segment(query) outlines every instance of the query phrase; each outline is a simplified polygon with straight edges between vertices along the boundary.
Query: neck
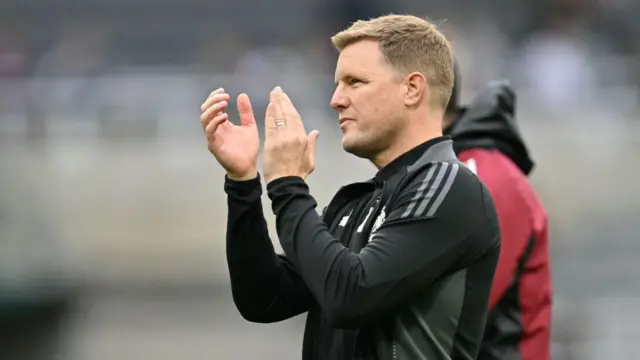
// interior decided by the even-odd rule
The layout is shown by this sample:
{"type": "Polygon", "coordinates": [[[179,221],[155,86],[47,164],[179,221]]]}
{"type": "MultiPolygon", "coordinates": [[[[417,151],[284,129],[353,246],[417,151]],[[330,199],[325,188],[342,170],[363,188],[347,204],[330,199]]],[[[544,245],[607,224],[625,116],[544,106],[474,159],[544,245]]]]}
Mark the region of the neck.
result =
{"type": "Polygon", "coordinates": [[[443,117],[442,126],[443,124],[442,128],[445,129],[446,129],[452,125],[454,121],[454,114],[450,113],[448,113],[443,117]]]}
{"type": "Polygon", "coordinates": [[[430,118],[425,117],[411,121],[410,124],[414,124],[414,126],[407,126],[403,132],[396,134],[396,140],[388,148],[377,155],[372,161],[378,169],[382,169],[394,160],[412,149],[425,142],[443,135],[442,128],[442,115],[435,115],[430,118]]]}

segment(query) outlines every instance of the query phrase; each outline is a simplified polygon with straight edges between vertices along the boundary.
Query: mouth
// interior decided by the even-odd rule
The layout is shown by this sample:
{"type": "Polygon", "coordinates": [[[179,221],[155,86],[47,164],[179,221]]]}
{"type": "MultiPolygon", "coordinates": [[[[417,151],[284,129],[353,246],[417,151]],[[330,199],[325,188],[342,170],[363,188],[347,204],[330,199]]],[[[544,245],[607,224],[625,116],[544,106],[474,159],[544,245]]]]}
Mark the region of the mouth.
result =
{"type": "Polygon", "coordinates": [[[339,120],[340,125],[344,124],[346,122],[350,121],[354,121],[354,119],[345,117],[341,118],[339,120]]]}

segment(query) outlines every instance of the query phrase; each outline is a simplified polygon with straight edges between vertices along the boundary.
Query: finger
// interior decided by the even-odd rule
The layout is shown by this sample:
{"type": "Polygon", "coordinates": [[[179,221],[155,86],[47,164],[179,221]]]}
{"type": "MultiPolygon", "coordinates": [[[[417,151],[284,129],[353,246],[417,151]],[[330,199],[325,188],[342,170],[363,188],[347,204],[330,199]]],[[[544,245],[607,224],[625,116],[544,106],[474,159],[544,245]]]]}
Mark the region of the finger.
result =
{"type": "Polygon", "coordinates": [[[248,95],[243,93],[238,96],[237,101],[237,105],[239,113],[240,118],[240,122],[242,126],[255,125],[255,119],[251,103],[248,95]]]}
{"type": "Polygon", "coordinates": [[[201,106],[201,111],[204,111],[215,103],[217,102],[224,101],[228,101],[230,97],[229,94],[225,93],[219,93],[215,94],[212,94],[201,106]]]}
{"type": "Polygon", "coordinates": [[[207,139],[209,139],[213,136],[216,131],[220,126],[228,121],[228,114],[226,113],[220,113],[211,120],[205,128],[206,136],[207,134],[207,139]]]}
{"type": "Polygon", "coordinates": [[[279,86],[276,86],[272,91],[270,95],[270,103],[274,104],[273,117],[270,119],[274,127],[281,128],[285,128],[287,124],[286,125],[286,120],[287,120],[283,111],[282,104],[281,96],[283,92],[279,86]],[[277,123],[281,123],[284,122],[284,126],[277,126],[277,123]]]}
{"type": "Polygon", "coordinates": [[[277,95],[283,115],[287,122],[287,127],[294,129],[304,129],[304,126],[301,120],[301,118],[291,100],[287,94],[283,91],[280,91],[277,95]]]}
{"type": "Polygon", "coordinates": [[[206,127],[210,121],[222,112],[224,112],[228,104],[226,101],[222,101],[212,105],[201,114],[201,123],[203,127],[206,127]]]}
{"type": "Polygon", "coordinates": [[[299,116],[299,115],[292,101],[286,92],[282,91],[280,95],[280,99],[282,103],[283,113],[284,111],[285,116],[299,116]]]}
{"type": "Polygon", "coordinates": [[[216,103],[210,107],[205,111],[201,114],[201,123],[204,127],[208,126],[209,122],[214,118],[219,115],[219,113],[225,110],[228,104],[227,101],[222,101],[217,103],[216,103]]]}
{"type": "Polygon", "coordinates": [[[308,145],[307,150],[308,148],[309,155],[312,161],[316,160],[315,159],[316,149],[317,140],[319,136],[319,131],[315,130],[312,130],[307,137],[308,145]]]}
{"type": "Polygon", "coordinates": [[[275,123],[275,102],[270,102],[267,107],[266,111],[265,120],[265,132],[266,138],[271,138],[277,136],[277,126],[275,123]]]}
{"type": "Polygon", "coordinates": [[[319,133],[316,129],[307,136],[307,150],[306,154],[309,158],[310,170],[309,168],[307,176],[311,174],[315,169],[315,160],[316,146],[319,133]]]}
{"type": "Polygon", "coordinates": [[[225,93],[225,91],[223,87],[219,87],[219,88],[211,92],[208,97],[209,99],[212,96],[216,94],[220,94],[225,93]]]}
{"type": "Polygon", "coordinates": [[[270,102],[275,103],[277,100],[277,95],[280,91],[281,93],[281,88],[279,86],[275,86],[270,93],[270,102]]]}

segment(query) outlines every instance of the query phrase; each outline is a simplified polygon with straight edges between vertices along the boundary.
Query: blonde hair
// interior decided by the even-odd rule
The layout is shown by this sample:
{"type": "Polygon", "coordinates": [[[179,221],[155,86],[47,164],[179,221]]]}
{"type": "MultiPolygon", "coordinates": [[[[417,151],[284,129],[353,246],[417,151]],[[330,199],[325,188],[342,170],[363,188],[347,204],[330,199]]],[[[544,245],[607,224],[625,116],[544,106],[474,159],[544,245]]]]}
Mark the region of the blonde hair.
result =
{"type": "Polygon", "coordinates": [[[373,40],[377,42],[382,53],[387,62],[405,75],[415,71],[421,73],[425,78],[430,90],[430,103],[443,109],[447,107],[454,83],[453,56],[451,46],[449,42],[433,23],[415,16],[407,15],[387,15],[365,21],[361,20],[355,22],[348,28],[334,35],[331,40],[335,48],[340,52],[349,45],[364,40],[373,40]]]}

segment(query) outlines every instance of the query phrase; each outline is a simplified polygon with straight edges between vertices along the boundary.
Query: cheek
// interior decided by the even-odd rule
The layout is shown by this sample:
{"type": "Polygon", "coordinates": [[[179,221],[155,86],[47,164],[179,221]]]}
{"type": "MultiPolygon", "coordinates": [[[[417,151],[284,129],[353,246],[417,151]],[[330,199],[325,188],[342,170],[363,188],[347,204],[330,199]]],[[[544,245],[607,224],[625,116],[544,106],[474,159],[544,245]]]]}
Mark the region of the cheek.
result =
{"type": "Polygon", "coordinates": [[[358,93],[352,100],[352,104],[358,113],[365,117],[366,120],[376,120],[382,117],[385,117],[394,112],[395,108],[395,99],[386,91],[383,89],[369,88],[358,93]]]}
{"type": "Polygon", "coordinates": [[[379,121],[384,121],[389,120],[397,116],[399,111],[398,106],[398,102],[391,96],[387,96],[383,94],[379,94],[371,103],[371,115],[379,121]]]}

